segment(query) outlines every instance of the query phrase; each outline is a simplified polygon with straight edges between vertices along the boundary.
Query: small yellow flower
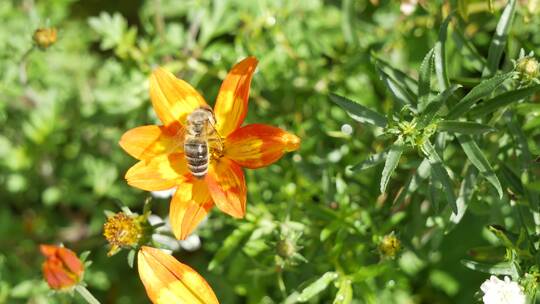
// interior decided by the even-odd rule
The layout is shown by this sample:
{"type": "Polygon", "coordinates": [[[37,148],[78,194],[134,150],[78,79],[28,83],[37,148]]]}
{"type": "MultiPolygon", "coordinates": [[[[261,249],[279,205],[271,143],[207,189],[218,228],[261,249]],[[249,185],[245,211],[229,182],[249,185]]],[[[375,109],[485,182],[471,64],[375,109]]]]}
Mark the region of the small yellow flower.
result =
{"type": "Polygon", "coordinates": [[[390,233],[390,234],[384,236],[379,245],[379,250],[382,256],[386,258],[394,258],[400,250],[401,248],[401,244],[400,240],[396,237],[394,233],[390,233]]]}
{"type": "Polygon", "coordinates": [[[56,42],[57,38],[57,32],[56,28],[40,28],[35,31],[33,35],[33,39],[37,46],[44,49],[47,48],[56,42]]]}
{"type": "Polygon", "coordinates": [[[131,216],[124,213],[118,213],[113,216],[109,217],[107,221],[104,225],[104,230],[103,234],[111,246],[108,256],[112,256],[122,248],[131,248],[136,247],[141,244],[141,240],[145,237],[144,228],[145,216],[131,216]]]}

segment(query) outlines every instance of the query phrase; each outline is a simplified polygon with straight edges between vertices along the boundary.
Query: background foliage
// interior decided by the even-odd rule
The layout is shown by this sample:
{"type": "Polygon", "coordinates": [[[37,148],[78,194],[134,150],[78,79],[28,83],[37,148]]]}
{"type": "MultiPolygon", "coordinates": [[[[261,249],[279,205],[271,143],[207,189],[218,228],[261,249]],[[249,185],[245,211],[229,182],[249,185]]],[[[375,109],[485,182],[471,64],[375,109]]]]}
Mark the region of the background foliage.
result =
{"type": "MultiPolygon", "coordinates": [[[[532,89],[518,99],[512,91],[529,86],[507,76],[500,86],[490,87],[481,98],[507,91],[516,102],[486,113],[473,110],[466,119],[491,128],[473,135],[491,168],[479,174],[454,132],[444,128],[430,139],[439,154],[451,180],[447,184],[421,173],[425,149],[405,149],[393,175],[385,169],[388,183],[381,195],[381,172],[385,166],[361,162],[391,147],[393,132],[357,122],[328,98],[331,91],[354,100],[389,119],[409,121],[416,110],[401,106],[395,92],[384,85],[397,79],[397,86],[415,93],[411,98],[429,104],[444,90],[430,66],[437,57],[423,57],[440,41],[439,28],[452,11],[445,46],[449,84],[463,86],[450,97],[449,107],[462,100],[483,78],[512,71],[521,49],[540,53],[538,1],[518,1],[507,31],[508,43],[500,47],[502,62],[495,61],[491,41],[507,1],[423,1],[410,16],[401,12],[399,1],[342,1],[142,0],[136,1],[0,0],[0,201],[0,303],[71,303],[69,295],[49,296],[48,288],[41,279],[38,243],[62,242],[79,253],[91,249],[92,266],[85,275],[91,291],[105,303],[147,303],[146,296],[135,269],[129,268],[123,252],[109,259],[102,231],[106,209],[116,211],[123,205],[141,213],[147,193],[128,187],[122,176],[133,161],[117,144],[122,133],[135,126],[157,122],[149,101],[147,77],[154,66],[163,65],[190,83],[211,103],[228,69],[241,58],[252,54],[261,60],[252,85],[247,121],[277,125],[302,137],[301,149],[267,168],[248,172],[248,214],[245,220],[235,220],[215,211],[199,231],[203,246],[195,252],[178,251],[176,257],[198,270],[210,282],[222,303],[471,303],[486,274],[470,270],[459,261],[481,251],[468,251],[475,246],[492,246],[486,259],[495,262],[512,252],[496,233],[529,235],[528,251],[536,255],[537,233],[532,210],[539,204],[538,163],[533,161],[540,153],[540,107],[532,89]],[[47,49],[33,48],[32,35],[37,28],[51,26],[58,28],[58,41],[47,49]],[[457,221],[452,220],[447,198],[449,190],[468,208],[457,221]],[[402,247],[394,259],[379,247],[387,235],[398,237],[402,247]],[[501,228],[487,228],[487,224],[499,224],[501,228]],[[423,95],[411,89],[420,85],[423,95]],[[421,85],[431,77],[432,86],[421,85]]],[[[167,215],[168,199],[154,199],[153,214],[167,215]]],[[[510,260],[523,267],[533,267],[538,259],[523,260],[519,255],[510,260]]],[[[534,271],[520,268],[518,278],[534,271]]],[[[391,125],[401,132],[404,125],[391,125]]]]}

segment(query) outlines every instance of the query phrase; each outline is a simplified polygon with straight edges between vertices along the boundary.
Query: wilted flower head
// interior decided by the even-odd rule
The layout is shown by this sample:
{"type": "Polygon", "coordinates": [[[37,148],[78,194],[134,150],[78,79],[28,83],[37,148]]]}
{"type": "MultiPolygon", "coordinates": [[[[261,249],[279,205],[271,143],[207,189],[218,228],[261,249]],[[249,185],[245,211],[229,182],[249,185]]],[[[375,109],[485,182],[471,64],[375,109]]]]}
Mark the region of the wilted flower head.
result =
{"type": "Polygon", "coordinates": [[[154,303],[179,303],[202,304],[215,304],[219,303],[213,291],[206,281],[194,270],[188,266],[179,262],[172,256],[165,253],[159,249],[144,246],[139,250],[138,257],[138,269],[140,278],[144,285],[149,298],[154,303]]]}
{"type": "Polygon", "coordinates": [[[104,225],[104,230],[103,234],[111,246],[110,250],[108,253],[109,256],[113,255],[118,252],[120,248],[133,248],[142,245],[145,235],[146,217],[143,215],[131,215],[121,212],[108,218],[107,222],[104,225]]]}
{"type": "Polygon", "coordinates": [[[80,282],[84,271],[84,265],[74,252],[66,248],[52,245],[40,245],[40,251],[46,259],[42,265],[43,275],[50,288],[57,290],[67,289],[74,286],[80,282]]]}
{"type": "Polygon", "coordinates": [[[57,38],[57,32],[56,28],[40,28],[35,31],[33,35],[33,39],[37,46],[41,48],[47,48],[56,42],[57,38]]]}
{"type": "Polygon", "coordinates": [[[480,288],[484,295],[482,299],[484,304],[526,304],[526,297],[521,286],[516,282],[511,281],[509,277],[505,275],[504,280],[501,280],[493,275],[481,285],[480,288]]]}

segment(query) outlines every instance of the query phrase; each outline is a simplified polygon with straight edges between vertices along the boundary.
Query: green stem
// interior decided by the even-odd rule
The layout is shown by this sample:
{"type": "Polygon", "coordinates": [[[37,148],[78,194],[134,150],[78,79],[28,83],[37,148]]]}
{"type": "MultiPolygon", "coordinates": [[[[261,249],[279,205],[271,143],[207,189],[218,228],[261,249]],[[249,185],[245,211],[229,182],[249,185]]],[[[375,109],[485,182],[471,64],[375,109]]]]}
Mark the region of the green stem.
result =
{"type": "Polygon", "coordinates": [[[85,299],[87,303],[92,304],[100,304],[100,302],[89,292],[87,288],[81,285],[77,285],[75,288],[76,291],[85,299]]]}

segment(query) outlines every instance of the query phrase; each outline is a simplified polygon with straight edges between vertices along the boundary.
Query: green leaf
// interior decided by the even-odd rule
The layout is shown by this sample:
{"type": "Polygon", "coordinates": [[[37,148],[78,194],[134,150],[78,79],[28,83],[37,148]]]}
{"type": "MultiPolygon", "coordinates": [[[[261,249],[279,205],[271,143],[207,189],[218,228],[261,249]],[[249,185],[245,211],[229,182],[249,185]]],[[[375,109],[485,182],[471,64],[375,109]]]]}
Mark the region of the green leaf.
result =
{"type": "Polygon", "coordinates": [[[385,165],[383,169],[382,174],[380,185],[380,189],[381,193],[385,192],[388,182],[392,174],[396,168],[399,162],[399,160],[403,151],[403,140],[399,137],[390,148],[386,158],[385,165]]]}
{"type": "Polygon", "coordinates": [[[390,64],[377,56],[376,54],[372,53],[371,57],[373,60],[377,68],[396,81],[403,84],[409,93],[418,92],[418,85],[417,80],[413,78],[399,69],[395,68],[390,64]]]}
{"type": "Polygon", "coordinates": [[[432,177],[441,184],[445,195],[446,200],[450,206],[454,214],[458,214],[458,209],[456,201],[456,197],[453,190],[453,186],[452,181],[442,162],[442,160],[431,143],[426,140],[422,146],[422,151],[426,156],[431,166],[432,177]]]}
{"type": "Polygon", "coordinates": [[[494,34],[488,51],[488,55],[487,64],[483,72],[483,76],[490,77],[494,75],[498,69],[499,64],[506,44],[509,31],[515,14],[516,8],[516,0],[509,0],[509,1],[502,14],[497,25],[496,30],[494,34]]]}
{"type": "Polygon", "coordinates": [[[464,259],[460,261],[464,266],[472,270],[491,274],[496,275],[508,275],[513,277],[518,275],[515,265],[511,262],[502,262],[494,264],[482,263],[464,259]]]}
{"type": "Polygon", "coordinates": [[[513,103],[532,95],[539,91],[540,91],[540,85],[535,85],[528,87],[503,93],[492,98],[484,101],[471,110],[469,114],[472,118],[477,118],[485,116],[513,103]]]}
{"type": "Polygon", "coordinates": [[[237,249],[240,245],[255,228],[255,226],[251,223],[246,223],[241,225],[230,234],[225,240],[219,250],[218,250],[209,264],[208,268],[210,271],[214,269],[218,266],[237,249]]]}
{"type": "Polygon", "coordinates": [[[373,167],[381,163],[387,158],[387,154],[388,152],[386,150],[379,153],[370,155],[368,158],[356,165],[352,166],[348,168],[349,170],[358,171],[362,171],[373,167]]]}
{"type": "Polygon", "coordinates": [[[434,49],[431,49],[424,58],[420,67],[419,79],[418,84],[418,108],[419,112],[423,111],[428,103],[430,90],[431,90],[431,72],[433,64],[433,57],[434,49]]]}
{"type": "Polygon", "coordinates": [[[327,288],[329,284],[333,282],[334,280],[338,278],[338,274],[334,272],[326,272],[325,274],[302,290],[300,294],[297,299],[298,302],[306,302],[327,288]]]}
{"type": "Polygon", "coordinates": [[[511,77],[515,73],[509,72],[510,73],[500,74],[482,82],[476,86],[451,109],[448,115],[448,119],[455,119],[463,115],[469,111],[473,106],[475,102],[489,95],[506,80],[511,77]]]}
{"type": "Polygon", "coordinates": [[[457,137],[463,150],[471,162],[480,172],[494,187],[497,191],[500,199],[503,195],[503,191],[502,187],[498,178],[494,172],[492,167],[487,159],[481,150],[471,136],[465,135],[458,135],[457,137]]]}
{"type": "Polygon", "coordinates": [[[382,115],[358,103],[344,97],[331,93],[330,95],[330,99],[341,107],[355,120],[363,123],[367,123],[384,128],[387,124],[387,119],[382,115]]]}
{"type": "Polygon", "coordinates": [[[469,121],[464,121],[446,120],[438,123],[437,130],[450,133],[467,134],[483,134],[483,133],[496,131],[496,129],[488,125],[469,121]]]}
{"type": "Polygon", "coordinates": [[[344,278],[340,280],[340,282],[339,289],[334,299],[333,304],[348,304],[352,303],[353,294],[353,290],[351,285],[352,281],[348,278],[344,278]]]}
{"type": "Polygon", "coordinates": [[[455,91],[462,87],[461,85],[452,85],[451,87],[445,90],[438,95],[437,95],[435,99],[429,103],[423,112],[420,116],[418,123],[418,128],[423,128],[432,122],[437,116],[440,111],[447,102],[450,97],[454,95],[455,91]]]}
{"type": "Polygon", "coordinates": [[[415,105],[415,99],[412,93],[407,90],[403,85],[403,84],[397,81],[391,77],[382,70],[377,64],[377,69],[382,80],[390,91],[395,101],[401,106],[408,104],[411,105],[415,105]]]}
{"type": "Polygon", "coordinates": [[[441,25],[439,32],[438,40],[435,44],[434,49],[434,60],[435,72],[439,87],[440,90],[443,91],[449,88],[450,84],[447,73],[446,64],[446,54],[445,47],[447,36],[448,26],[450,21],[453,16],[453,12],[446,17],[446,18],[441,25]]]}

